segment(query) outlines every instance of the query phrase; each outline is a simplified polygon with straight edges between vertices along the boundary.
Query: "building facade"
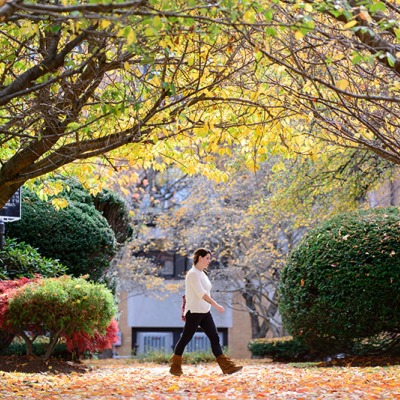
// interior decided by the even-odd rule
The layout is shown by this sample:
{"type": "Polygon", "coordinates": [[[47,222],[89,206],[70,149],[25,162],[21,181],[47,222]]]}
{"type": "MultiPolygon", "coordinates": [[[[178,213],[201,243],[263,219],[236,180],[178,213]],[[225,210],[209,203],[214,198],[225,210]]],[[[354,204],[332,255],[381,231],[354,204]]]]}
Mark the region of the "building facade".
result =
{"type": "MultiPolygon", "coordinates": [[[[162,266],[161,273],[167,285],[172,279],[182,282],[180,290],[160,296],[155,293],[146,294],[131,292],[119,292],[119,325],[121,334],[119,343],[114,348],[114,356],[119,357],[127,357],[146,354],[150,352],[163,352],[172,353],[175,345],[179,339],[184,325],[181,316],[182,297],[184,290],[183,278],[186,271],[191,268],[191,260],[175,254],[158,252],[155,256],[158,263],[162,266]]],[[[212,296],[225,307],[225,313],[219,313],[213,309],[211,311],[219,332],[221,345],[226,348],[231,356],[237,358],[247,358],[251,355],[246,346],[251,339],[250,318],[246,312],[233,310],[231,306],[234,300],[230,294],[218,294],[218,282],[212,282],[213,286],[212,296]]],[[[199,327],[199,329],[185,351],[210,351],[210,344],[208,339],[199,327]]]]}

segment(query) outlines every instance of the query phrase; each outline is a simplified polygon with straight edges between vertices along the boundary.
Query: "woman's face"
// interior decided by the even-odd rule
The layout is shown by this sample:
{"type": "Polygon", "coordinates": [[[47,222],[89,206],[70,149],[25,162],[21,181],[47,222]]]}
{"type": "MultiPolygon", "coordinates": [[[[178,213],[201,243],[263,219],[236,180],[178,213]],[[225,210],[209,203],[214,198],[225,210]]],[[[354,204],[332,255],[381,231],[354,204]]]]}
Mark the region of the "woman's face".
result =
{"type": "Polygon", "coordinates": [[[198,261],[197,266],[203,268],[207,268],[211,260],[211,256],[212,255],[208,254],[207,255],[203,257],[201,256],[200,255],[198,261]]]}

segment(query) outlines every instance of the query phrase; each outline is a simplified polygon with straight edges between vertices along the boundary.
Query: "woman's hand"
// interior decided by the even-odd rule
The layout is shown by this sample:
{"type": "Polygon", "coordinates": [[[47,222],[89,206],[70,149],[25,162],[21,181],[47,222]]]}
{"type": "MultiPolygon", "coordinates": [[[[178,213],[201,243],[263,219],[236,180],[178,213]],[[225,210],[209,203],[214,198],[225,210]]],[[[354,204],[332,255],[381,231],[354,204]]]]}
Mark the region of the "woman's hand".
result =
{"type": "Polygon", "coordinates": [[[216,304],[215,307],[216,308],[218,312],[223,313],[225,311],[224,307],[218,304],[216,304]]]}
{"type": "Polygon", "coordinates": [[[220,305],[207,294],[203,294],[205,295],[201,298],[210,304],[214,307],[221,313],[225,311],[225,309],[224,307],[220,305]]]}

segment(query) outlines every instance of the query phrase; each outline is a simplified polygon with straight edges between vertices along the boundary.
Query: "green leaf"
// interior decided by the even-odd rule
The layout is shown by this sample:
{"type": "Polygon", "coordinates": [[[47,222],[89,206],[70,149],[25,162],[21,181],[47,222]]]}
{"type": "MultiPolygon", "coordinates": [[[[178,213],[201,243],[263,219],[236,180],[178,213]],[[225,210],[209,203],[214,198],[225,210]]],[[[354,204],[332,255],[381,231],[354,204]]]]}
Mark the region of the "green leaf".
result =
{"type": "Polygon", "coordinates": [[[396,62],[396,59],[391,53],[387,52],[386,55],[388,62],[391,67],[395,67],[394,66],[396,62]]]}
{"type": "Polygon", "coordinates": [[[374,13],[378,11],[386,11],[386,7],[384,3],[382,2],[377,2],[379,3],[375,3],[370,6],[369,9],[372,13],[374,13]]]}
{"type": "Polygon", "coordinates": [[[151,37],[156,36],[157,32],[151,27],[149,27],[145,29],[145,32],[144,32],[147,37],[151,37]]]}
{"type": "Polygon", "coordinates": [[[265,11],[264,14],[264,15],[266,19],[266,21],[271,21],[273,17],[273,14],[271,9],[269,9],[265,11]]]}
{"type": "Polygon", "coordinates": [[[274,29],[276,28],[268,27],[265,29],[265,33],[269,36],[276,37],[277,35],[277,31],[274,29]]]}
{"type": "Polygon", "coordinates": [[[51,31],[55,33],[59,32],[61,30],[61,26],[59,25],[54,25],[51,27],[51,31]]]}
{"type": "Polygon", "coordinates": [[[158,15],[154,17],[152,25],[155,29],[159,29],[158,30],[162,28],[163,24],[162,19],[161,21],[160,15],[159,17],[158,15]]]}
{"type": "Polygon", "coordinates": [[[354,54],[353,52],[352,64],[355,65],[362,61],[363,60],[363,56],[360,53],[356,52],[354,54]]]}

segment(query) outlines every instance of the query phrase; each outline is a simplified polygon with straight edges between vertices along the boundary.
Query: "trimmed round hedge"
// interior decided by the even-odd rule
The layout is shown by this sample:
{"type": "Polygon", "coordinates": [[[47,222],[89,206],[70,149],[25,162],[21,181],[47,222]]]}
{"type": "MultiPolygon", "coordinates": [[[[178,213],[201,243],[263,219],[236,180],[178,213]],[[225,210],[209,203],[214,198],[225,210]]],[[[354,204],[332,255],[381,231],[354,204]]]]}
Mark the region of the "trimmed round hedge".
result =
{"type": "Polygon", "coordinates": [[[6,226],[8,236],[29,244],[38,249],[42,256],[59,260],[64,265],[68,267],[68,273],[77,276],[88,274],[92,280],[99,280],[107,269],[110,261],[117,251],[117,244],[114,233],[107,221],[94,206],[89,194],[75,188],[68,198],[69,204],[65,209],[57,210],[49,203],[39,199],[37,195],[23,187],[22,219],[6,226]]]}
{"type": "Polygon", "coordinates": [[[280,287],[280,309],[285,327],[294,337],[300,339],[310,350],[323,354],[332,354],[340,352],[351,354],[361,354],[400,350],[400,215],[398,207],[390,207],[350,213],[339,215],[309,232],[292,252],[282,272],[280,287]]]}

